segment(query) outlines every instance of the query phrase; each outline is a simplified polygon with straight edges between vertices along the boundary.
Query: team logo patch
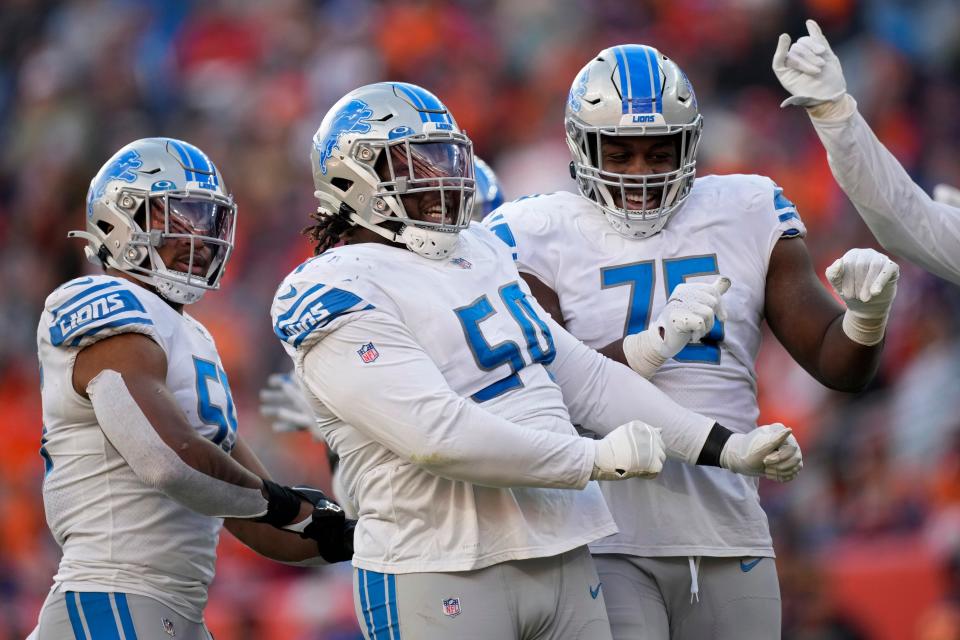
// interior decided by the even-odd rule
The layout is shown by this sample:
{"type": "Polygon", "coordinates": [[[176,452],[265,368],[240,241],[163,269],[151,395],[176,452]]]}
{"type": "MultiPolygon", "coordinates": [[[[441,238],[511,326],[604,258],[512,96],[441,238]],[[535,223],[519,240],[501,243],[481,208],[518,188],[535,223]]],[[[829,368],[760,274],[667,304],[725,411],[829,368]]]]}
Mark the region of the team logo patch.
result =
{"type": "Polygon", "coordinates": [[[450,263],[460,267],[464,269],[472,269],[472,263],[465,259],[461,257],[451,258],[450,263]]]}
{"type": "Polygon", "coordinates": [[[363,362],[368,363],[374,362],[380,355],[373,343],[371,342],[360,347],[357,352],[363,362]]]}
{"type": "Polygon", "coordinates": [[[166,618],[162,618],[161,623],[164,630],[170,637],[174,637],[176,633],[174,627],[173,622],[166,618]]]}
{"type": "Polygon", "coordinates": [[[455,617],[461,613],[461,606],[459,597],[455,597],[442,600],[444,616],[455,617]]]}

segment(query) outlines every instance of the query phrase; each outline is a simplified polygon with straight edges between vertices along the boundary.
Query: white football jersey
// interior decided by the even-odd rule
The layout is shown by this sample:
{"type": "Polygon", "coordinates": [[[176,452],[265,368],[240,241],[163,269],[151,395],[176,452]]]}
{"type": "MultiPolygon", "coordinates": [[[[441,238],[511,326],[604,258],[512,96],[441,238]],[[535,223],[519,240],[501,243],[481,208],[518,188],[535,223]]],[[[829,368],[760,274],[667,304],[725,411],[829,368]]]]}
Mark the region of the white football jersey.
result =
{"type": "MultiPolygon", "coordinates": [[[[760,346],[767,267],[773,247],[782,237],[804,236],[805,230],[795,208],[770,179],[758,176],[733,175],[697,177],[688,200],[661,232],[647,239],[627,239],[616,233],[597,206],[581,196],[565,192],[525,198],[502,206],[483,222],[509,246],[521,271],[533,274],[557,293],[567,329],[591,347],[601,348],[631,333],[642,331],[659,314],[673,288],[685,281],[712,282],[720,273],[732,279],[732,286],[722,299],[729,318],[716,326],[701,343],[689,345],[659,370],[652,382],[680,404],[709,417],[737,432],[754,430],[759,413],[754,363],[760,346]]],[[[643,556],[773,556],[767,519],[758,501],[757,480],[714,467],[696,467],[668,459],[659,478],[600,484],[621,533],[591,545],[593,552],[622,553],[643,556]]]]}
{"type": "MultiPolygon", "coordinates": [[[[542,364],[553,360],[556,348],[546,324],[527,299],[530,293],[501,242],[486,229],[473,227],[464,231],[451,258],[430,261],[404,248],[378,243],[349,245],[329,250],[298,267],[279,287],[272,309],[273,326],[303,379],[305,361],[347,336],[354,341],[323,357],[341,359],[326,380],[305,378],[303,382],[318,415],[324,439],[341,458],[340,479],[351,501],[360,507],[353,564],[364,569],[394,573],[473,570],[508,560],[557,555],[616,531],[597,484],[590,481],[583,490],[551,488],[548,477],[590,477],[581,453],[588,444],[576,436],[560,390],[542,364]],[[489,486],[434,475],[412,461],[419,452],[410,452],[406,459],[398,454],[415,433],[387,430],[387,416],[411,416],[394,429],[413,423],[433,441],[437,457],[465,446],[465,424],[429,409],[441,391],[468,405],[473,414],[490,415],[523,426],[529,434],[563,434],[572,448],[546,460],[517,460],[507,444],[490,441],[489,486]],[[390,332],[409,334],[416,350],[428,356],[449,387],[423,386],[390,332]],[[496,464],[537,479],[522,487],[504,487],[498,480],[496,464]],[[346,423],[359,410],[375,417],[355,426],[346,423]],[[384,371],[390,371],[394,384],[379,384],[384,371]]],[[[482,420],[468,427],[482,432],[482,420]]]]}
{"type": "Polygon", "coordinates": [[[71,280],[53,292],[46,300],[37,335],[41,372],[41,389],[44,429],[41,452],[47,466],[42,490],[48,525],[64,554],[54,581],[66,590],[127,592],[153,597],[192,620],[200,622],[214,568],[216,547],[222,520],[198,514],[142,483],[106,438],[98,424],[91,402],[77,394],[72,385],[73,365],[80,350],[100,340],[130,331],[150,336],[167,354],[167,385],[189,421],[201,434],[229,452],[236,442],[236,415],[227,380],[211,335],[197,320],[173,310],[163,299],[147,289],[120,278],[100,275],[71,280]]]}

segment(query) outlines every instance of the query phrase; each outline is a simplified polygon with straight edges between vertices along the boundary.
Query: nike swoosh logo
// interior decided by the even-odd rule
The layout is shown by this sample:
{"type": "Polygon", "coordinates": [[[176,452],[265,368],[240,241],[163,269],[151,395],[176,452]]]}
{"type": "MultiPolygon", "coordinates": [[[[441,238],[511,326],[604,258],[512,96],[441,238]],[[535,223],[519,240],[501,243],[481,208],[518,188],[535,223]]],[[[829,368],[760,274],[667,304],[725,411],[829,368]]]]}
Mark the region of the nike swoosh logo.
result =
{"type": "Polygon", "coordinates": [[[740,567],[742,572],[746,573],[752,570],[763,558],[755,558],[748,561],[741,559],[740,563],[740,567]]]}
{"type": "Polygon", "coordinates": [[[291,298],[296,295],[297,291],[295,287],[291,284],[290,291],[278,297],[279,300],[283,300],[291,298]]]}
{"type": "Polygon", "coordinates": [[[595,589],[588,585],[590,594],[592,599],[596,599],[599,595],[602,587],[602,582],[599,582],[595,589]]]}

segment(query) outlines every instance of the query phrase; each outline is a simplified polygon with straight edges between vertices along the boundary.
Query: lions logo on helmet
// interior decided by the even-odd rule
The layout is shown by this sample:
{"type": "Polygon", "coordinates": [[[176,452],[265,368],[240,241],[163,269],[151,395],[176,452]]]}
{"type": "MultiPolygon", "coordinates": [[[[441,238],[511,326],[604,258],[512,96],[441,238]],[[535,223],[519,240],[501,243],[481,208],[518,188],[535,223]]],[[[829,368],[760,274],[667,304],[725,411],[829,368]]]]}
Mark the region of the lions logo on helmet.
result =
{"type": "Polygon", "coordinates": [[[583,196],[593,201],[600,207],[612,226],[624,236],[640,238],[654,235],[662,229],[671,214],[684,203],[689,194],[696,173],[696,155],[702,131],[702,120],[691,84],[680,68],[656,49],[642,45],[620,45],[603,50],[581,70],[574,81],[567,101],[565,117],[566,139],[572,154],[571,172],[583,196]],[[603,145],[605,141],[622,136],[672,137],[676,147],[677,167],[667,172],[640,174],[626,174],[603,167],[603,145]]]}
{"type": "Polygon", "coordinates": [[[233,247],[236,211],[232,197],[225,190],[219,171],[204,153],[191,144],[171,138],[147,138],[132,142],[115,153],[92,180],[88,193],[86,230],[69,232],[68,236],[87,239],[86,256],[94,263],[124,272],[153,287],[159,295],[177,304],[197,302],[207,290],[217,289],[233,247]],[[169,243],[176,243],[175,262],[167,265],[157,251],[169,243]]]}
{"type": "Polygon", "coordinates": [[[329,110],[313,138],[311,159],[320,215],[345,217],[352,224],[362,226],[427,258],[438,259],[446,257],[456,245],[459,231],[469,225],[475,195],[474,162],[471,141],[459,128],[449,111],[436,96],[415,84],[384,82],[361,87],[347,94],[329,110]]]}

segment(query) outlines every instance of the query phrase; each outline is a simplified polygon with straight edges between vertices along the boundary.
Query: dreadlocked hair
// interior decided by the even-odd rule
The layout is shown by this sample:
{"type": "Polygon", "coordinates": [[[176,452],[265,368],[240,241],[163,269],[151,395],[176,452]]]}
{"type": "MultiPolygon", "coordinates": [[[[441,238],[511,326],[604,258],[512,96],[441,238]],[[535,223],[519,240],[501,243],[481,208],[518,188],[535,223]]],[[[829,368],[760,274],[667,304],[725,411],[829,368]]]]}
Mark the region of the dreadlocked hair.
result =
{"type": "Polygon", "coordinates": [[[335,215],[318,208],[310,214],[310,218],[316,223],[305,228],[300,232],[307,236],[314,245],[314,255],[318,255],[339,244],[349,236],[356,225],[348,218],[352,210],[343,203],[335,215]]]}

